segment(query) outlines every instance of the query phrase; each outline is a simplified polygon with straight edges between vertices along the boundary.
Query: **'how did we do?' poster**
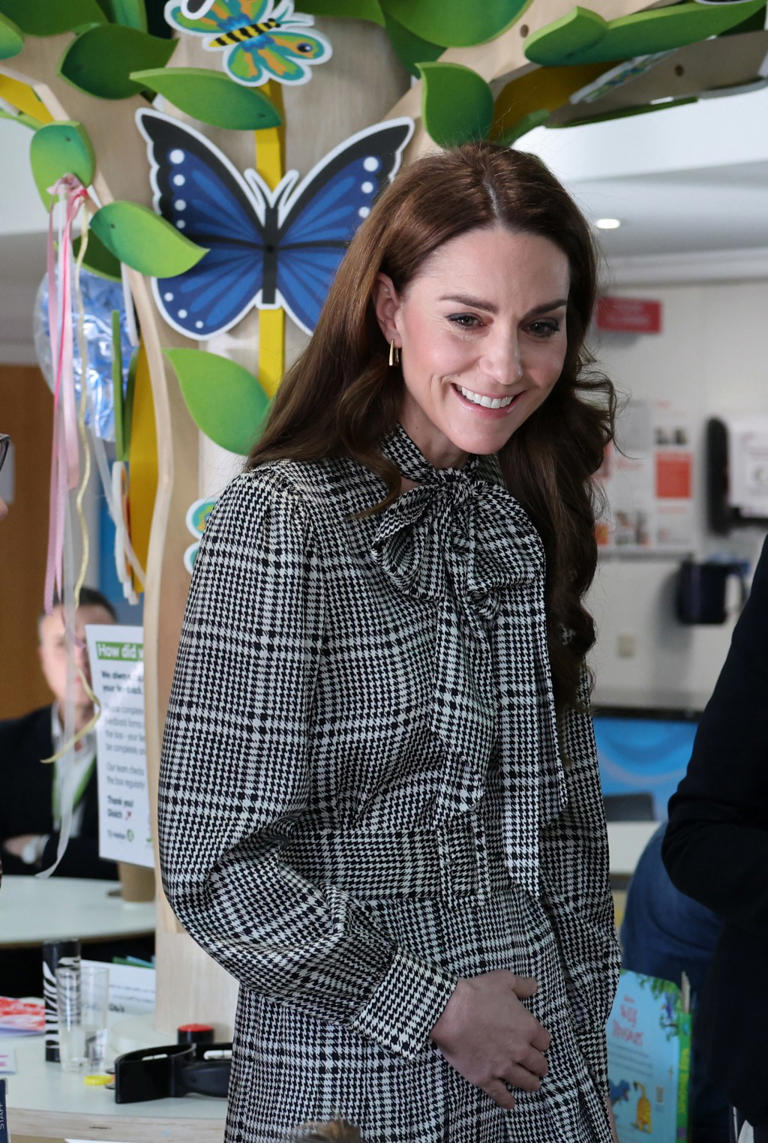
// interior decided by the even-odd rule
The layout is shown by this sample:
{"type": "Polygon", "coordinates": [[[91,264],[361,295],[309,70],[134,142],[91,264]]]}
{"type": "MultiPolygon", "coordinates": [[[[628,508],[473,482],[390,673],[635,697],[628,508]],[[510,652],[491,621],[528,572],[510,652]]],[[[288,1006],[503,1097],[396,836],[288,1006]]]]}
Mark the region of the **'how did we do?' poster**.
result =
{"type": "Polygon", "coordinates": [[[93,689],[101,705],[101,713],[96,725],[99,804],[99,849],[101,857],[150,867],[154,865],[151,836],[145,748],[143,633],[141,626],[89,625],[86,632],[93,689]]]}

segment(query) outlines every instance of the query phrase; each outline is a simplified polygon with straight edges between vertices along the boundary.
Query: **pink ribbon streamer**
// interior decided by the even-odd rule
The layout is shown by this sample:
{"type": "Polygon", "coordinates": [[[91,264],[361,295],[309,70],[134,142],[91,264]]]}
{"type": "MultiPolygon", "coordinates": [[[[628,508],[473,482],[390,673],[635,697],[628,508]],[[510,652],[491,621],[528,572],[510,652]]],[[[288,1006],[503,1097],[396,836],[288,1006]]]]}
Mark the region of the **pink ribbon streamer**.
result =
{"type": "MultiPolygon", "coordinates": [[[[58,229],[58,267],[56,261],[54,237],[54,217],[56,202],[52,203],[49,218],[47,265],[49,298],[48,306],[51,355],[54,366],[54,403],[48,544],[44,596],[44,609],[49,614],[53,607],[54,594],[62,598],[62,568],[67,492],[76,488],[79,480],[79,456],[73,358],[72,299],[72,228],[79,211],[88,199],[88,192],[74,175],[64,175],[49,191],[59,196],[59,203],[66,208],[58,229]]],[[[81,362],[82,384],[85,385],[86,362],[81,362]]]]}

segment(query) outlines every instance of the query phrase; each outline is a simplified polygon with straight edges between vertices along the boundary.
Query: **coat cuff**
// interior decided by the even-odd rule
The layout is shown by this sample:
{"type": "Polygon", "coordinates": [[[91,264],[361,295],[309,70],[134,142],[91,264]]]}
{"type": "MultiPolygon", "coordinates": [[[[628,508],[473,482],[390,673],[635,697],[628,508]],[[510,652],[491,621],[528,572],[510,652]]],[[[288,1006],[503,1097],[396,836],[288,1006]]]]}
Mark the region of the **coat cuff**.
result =
{"type": "Polygon", "coordinates": [[[364,1005],[353,1018],[349,1026],[352,1030],[379,1044],[388,1050],[407,1059],[414,1059],[429,1044],[429,1033],[443,1011],[457,984],[457,978],[416,960],[401,950],[397,950],[386,974],[364,1005]]]}

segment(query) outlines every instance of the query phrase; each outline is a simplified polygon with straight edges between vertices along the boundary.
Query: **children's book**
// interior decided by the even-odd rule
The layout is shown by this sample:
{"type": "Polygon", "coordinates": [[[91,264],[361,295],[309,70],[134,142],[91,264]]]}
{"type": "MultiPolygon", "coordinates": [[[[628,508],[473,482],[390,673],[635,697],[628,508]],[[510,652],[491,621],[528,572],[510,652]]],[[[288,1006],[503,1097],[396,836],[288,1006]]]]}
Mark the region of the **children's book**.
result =
{"type": "Polygon", "coordinates": [[[638,1143],[646,1139],[661,1143],[679,1143],[688,1139],[688,1100],[690,1065],[691,1025],[689,990],[685,977],[682,988],[661,979],[623,970],[607,1027],[609,1090],[620,1143],[638,1143]]]}

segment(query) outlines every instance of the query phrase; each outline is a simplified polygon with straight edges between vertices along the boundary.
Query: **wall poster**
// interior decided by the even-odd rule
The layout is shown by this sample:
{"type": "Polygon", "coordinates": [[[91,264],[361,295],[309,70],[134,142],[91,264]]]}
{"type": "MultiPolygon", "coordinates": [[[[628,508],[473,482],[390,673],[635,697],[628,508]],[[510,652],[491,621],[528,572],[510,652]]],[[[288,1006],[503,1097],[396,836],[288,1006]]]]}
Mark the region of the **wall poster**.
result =
{"type": "Polygon", "coordinates": [[[616,442],[608,446],[597,480],[605,495],[606,504],[597,524],[598,546],[602,552],[619,551],[629,554],[642,552],[687,551],[694,545],[694,538],[692,425],[688,416],[668,401],[631,400],[621,409],[617,421],[616,442]]]}

